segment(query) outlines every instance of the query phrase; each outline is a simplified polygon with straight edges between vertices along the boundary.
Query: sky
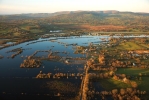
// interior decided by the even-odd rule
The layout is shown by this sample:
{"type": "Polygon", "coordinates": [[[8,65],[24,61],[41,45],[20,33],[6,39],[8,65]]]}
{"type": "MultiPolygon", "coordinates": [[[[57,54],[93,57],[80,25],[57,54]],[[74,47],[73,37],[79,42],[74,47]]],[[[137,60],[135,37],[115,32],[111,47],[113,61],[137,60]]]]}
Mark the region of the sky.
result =
{"type": "Polygon", "coordinates": [[[0,14],[13,14],[30,13],[50,13],[62,11],[72,11],[83,10],[92,11],[109,10],[127,11],[136,12],[144,12],[149,13],[149,0],[0,0],[0,14]]]}

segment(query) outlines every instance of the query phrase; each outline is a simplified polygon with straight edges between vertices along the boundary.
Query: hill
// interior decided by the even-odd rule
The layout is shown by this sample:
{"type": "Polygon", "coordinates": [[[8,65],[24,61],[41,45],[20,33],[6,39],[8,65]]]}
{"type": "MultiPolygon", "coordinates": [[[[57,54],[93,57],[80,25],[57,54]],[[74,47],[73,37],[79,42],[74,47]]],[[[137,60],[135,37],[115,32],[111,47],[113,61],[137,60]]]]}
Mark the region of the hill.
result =
{"type": "Polygon", "coordinates": [[[25,14],[7,15],[1,15],[0,17],[0,21],[3,22],[24,20],[35,20],[41,23],[48,23],[58,26],[56,27],[60,27],[63,29],[81,29],[86,30],[105,31],[132,31],[136,32],[141,31],[147,32],[149,29],[149,13],[143,13],[125,12],[121,12],[113,10],[108,10],[106,11],[67,11],[51,13],[33,13],[25,14]]]}
{"type": "MultiPolygon", "coordinates": [[[[110,28],[110,27],[115,29],[116,27],[119,30],[125,31],[129,29],[129,31],[148,31],[149,27],[149,14],[147,13],[140,13],[126,12],[122,12],[116,11],[110,10],[112,11],[82,11],[72,12],[68,12],[64,14],[59,14],[55,16],[53,16],[46,18],[46,21],[52,23],[58,23],[65,24],[63,23],[72,24],[79,24],[84,25],[81,27],[86,29],[91,28],[91,30],[102,30],[104,31],[110,28]]],[[[109,31],[111,31],[110,29],[109,31]]]]}

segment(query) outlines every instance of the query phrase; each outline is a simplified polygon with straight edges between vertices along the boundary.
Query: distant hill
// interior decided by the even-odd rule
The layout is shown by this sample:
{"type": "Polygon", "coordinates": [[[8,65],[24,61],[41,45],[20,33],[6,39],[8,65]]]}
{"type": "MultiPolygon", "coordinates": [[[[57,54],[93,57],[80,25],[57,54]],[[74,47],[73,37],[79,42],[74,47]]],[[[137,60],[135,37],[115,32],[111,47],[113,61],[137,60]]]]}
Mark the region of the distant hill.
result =
{"type": "MultiPolygon", "coordinates": [[[[114,26],[113,28],[115,28],[115,31],[117,27],[115,27],[116,26],[119,26],[120,30],[127,30],[128,32],[127,28],[129,28],[129,31],[136,31],[138,30],[149,31],[149,13],[141,13],[127,12],[123,12],[112,10],[109,10],[105,11],[66,11],[51,13],[33,13],[25,14],[7,15],[1,15],[0,18],[1,21],[15,20],[30,19],[37,19],[41,21],[50,23],[55,24],[79,24],[84,25],[97,26],[96,29],[103,30],[110,29],[111,26],[114,26]],[[104,26],[102,28],[98,26],[104,26]]],[[[82,26],[86,29],[90,26],[82,26]]],[[[95,28],[94,29],[92,27],[93,31],[95,28]]]]}
{"type": "Polygon", "coordinates": [[[72,24],[76,24],[91,25],[89,26],[82,26],[86,28],[85,29],[96,30],[103,30],[103,31],[107,30],[111,31],[110,28],[116,28],[113,30],[119,29],[123,31],[142,31],[149,31],[149,13],[143,13],[125,12],[121,12],[113,10],[109,10],[107,11],[81,11],[63,12],[58,12],[57,15],[51,16],[47,18],[46,19],[47,22],[54,23],[63,23],[72,24]],[[89,27],[91,26],[104,26],[102,27],[89,27]],[[120,27],[115,27],[115,26],[119,26],[120,27]]]}
{"type": "Polygon", "coordinates": [[[54,15],[55,16],[51,16],[47,19],[49,19],[49,21],[57,23],[80,23],[95,25],[102,25],[100,24],[105,25],[109,24],[116,25],[132,25],[141,24],[145,25],[143,24],[148,24],[149,20],[149,13],[140,13],[126,12],[122,12],[110,10],[111,11],[85,11],[64,12],[65,13],[60,12],[56,13],[58,15],[55,15],[55,12],[54,15]]]}
{"type": "Polygon", "coordinates": [[[39,18],[48,17],[60,15],[66,14],[64,15],[77,14],[82,14],[80,13],[84,14],[86,13],[86,14],[90,13],[91,14],[102,14],[100,15],[105,14],[130,14],[137,15],[141,15],[145,16],[143,15],[147,16],[145,15],[149,16],[149,13],[143,13],[139,12],[141,13],[127,12],[120,12],[115,10],[111,10],[99,11],[83,11],[79,10],[81,11],[63,11],[52,13],[31,13],[19,14],[5,15],[0,15],[0,17],[4,17],[4,16],[8,18],[12,17],[13,18],[17,17],[15,18],[22,18],[20,17],[25,18],[39,18]]]}

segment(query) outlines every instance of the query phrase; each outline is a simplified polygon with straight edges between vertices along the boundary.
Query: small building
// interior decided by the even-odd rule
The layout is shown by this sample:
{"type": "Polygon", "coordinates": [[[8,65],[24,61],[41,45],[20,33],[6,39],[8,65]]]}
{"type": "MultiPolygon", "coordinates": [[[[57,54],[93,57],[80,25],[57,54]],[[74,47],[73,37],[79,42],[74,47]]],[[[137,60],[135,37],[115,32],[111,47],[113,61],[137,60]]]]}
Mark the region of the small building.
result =
{"type": "Polygon", "coordinates": [[[65,62],[66,63],[68,64],[70,62],[69,59],[66,59],[65,62]]]}

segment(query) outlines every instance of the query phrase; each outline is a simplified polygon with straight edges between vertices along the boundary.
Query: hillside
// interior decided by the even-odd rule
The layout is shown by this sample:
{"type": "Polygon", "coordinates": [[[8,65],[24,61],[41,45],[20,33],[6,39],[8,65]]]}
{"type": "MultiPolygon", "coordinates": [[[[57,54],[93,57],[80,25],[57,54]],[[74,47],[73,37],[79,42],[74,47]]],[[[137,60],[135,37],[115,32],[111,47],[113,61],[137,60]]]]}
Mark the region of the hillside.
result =
{"type": "Polygon", "coordinates": [[[35,21],[36,21],[36,24],[40,22],[40,26],[45,28],[45,24],[43,27],[43,23],[50,23],[54,25],[56,25],[56,27],[60,27],[60,29],[73,29],[78,30],[82,29],[84,30],[107,31],[122,31],[137,32],[141,31],[146,32],[149,30],[149,13],[143,13],[125,12],[121,12],[113,10],[109,10],[107,11],[67,11],[51,13],[39,13],[31,14],[33,13],[27,14],[22,14],[10,15],[6,15],[0,16],[0,21],[6,23],[4,22],[9,22],[15,21],[15,23],[20,21],[21,19],[21,23],[26,20],[35,21]]]}
{"type": "Polygon", "coordinates": [[[95,26],[90,30],[97,30],[97,29],[101,30],[101,29],[105,31],[105,30],[109,29],[109,27],[117,28],[123,31],[127,31],[129,27],[129,31],[148,31],[149,27],[149,14],[147,13],[138,13],[128,12],[110,11],[79,11],[75,12],[70,12],[66,14],[62,14],[54,16],[53,16],[46,18],[46,22],[47,21],[51,23],[58,23],[65,24],[63,23],[72,24],[80,24],[84,26],[82,27],[86,27],[95,26]],[[102,28],[100,27],[103,26],[102,28]]]}

